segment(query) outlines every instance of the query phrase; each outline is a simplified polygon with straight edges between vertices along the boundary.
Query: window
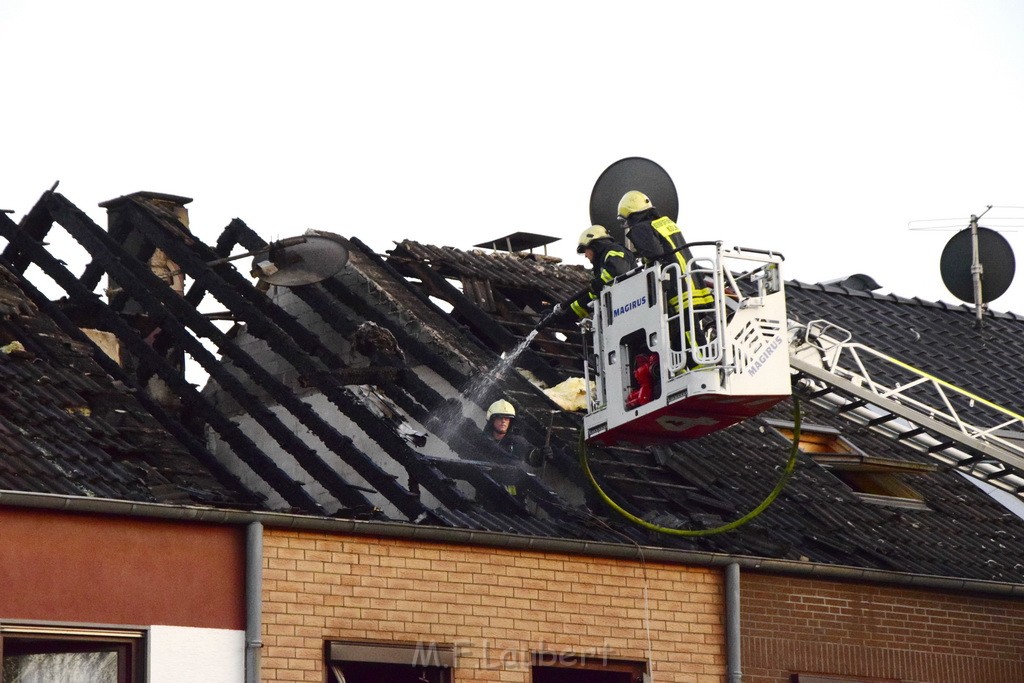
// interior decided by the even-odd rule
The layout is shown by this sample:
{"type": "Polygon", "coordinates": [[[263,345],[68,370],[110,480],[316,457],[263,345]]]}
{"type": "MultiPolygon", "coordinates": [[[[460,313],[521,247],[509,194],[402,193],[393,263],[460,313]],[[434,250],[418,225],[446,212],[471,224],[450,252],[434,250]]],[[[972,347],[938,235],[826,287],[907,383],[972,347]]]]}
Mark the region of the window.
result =
{"type": "MultiPolygon", "coordinates": [[[[937,465],[866,455],[834,429],[822,426],[803,426],[801,430],[799,444],[800,451],[808,455],[853,491],[863,502],[910,509],[929,510],[923,496],[906,481],[908,477],[936,471],[937,465]]],[[[771,420],[770,424],[783,436],[791,441],[793,437],[793,425],[771,420]]]]}
{"type": "Polygon", "coordinates": [[[556,653],[535,653],[533,657],[532,676],[532,683],[642,683],[647,665],[642,662],[614,661],[602,656],[590,656],[556,653]]]}
{"type": "Polygon", "coordinates": [[[52,680],[67,683],[139,683],[142,671],[141,654],[142,632],[15,625],[0,625],[0,654],[2,661],[0,672],[0,683],[47,683],[52,680]]]}
{"type": "Polygon", "coordinates": [[[454,647],[442,646],[435,643],[401,644],[380,643],[329,642],[327,646],[327,664],[331,683],[375,683],[381,681],[392,683],[452,683],[451,672],[454,663],[454,647]]]}
{"type": "Polygon", "coordinates": [[[811,674],[793,673],[790,678],[791,683],[900,683],[899,679],[854,677],[819,674],[811,674]]]}

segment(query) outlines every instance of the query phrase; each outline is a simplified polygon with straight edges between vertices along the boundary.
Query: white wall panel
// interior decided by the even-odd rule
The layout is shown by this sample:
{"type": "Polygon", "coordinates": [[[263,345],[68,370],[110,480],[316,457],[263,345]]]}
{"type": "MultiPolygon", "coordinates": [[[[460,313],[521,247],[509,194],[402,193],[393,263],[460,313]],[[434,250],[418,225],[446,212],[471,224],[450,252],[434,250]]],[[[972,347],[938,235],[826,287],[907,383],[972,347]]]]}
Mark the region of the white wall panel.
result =
{"type": "Polygon", "coordinates": [[[150,627],[148,643],[148,666],[150,683],[240,683],[244,681],[245,631],[156,625],[150,627]]]}

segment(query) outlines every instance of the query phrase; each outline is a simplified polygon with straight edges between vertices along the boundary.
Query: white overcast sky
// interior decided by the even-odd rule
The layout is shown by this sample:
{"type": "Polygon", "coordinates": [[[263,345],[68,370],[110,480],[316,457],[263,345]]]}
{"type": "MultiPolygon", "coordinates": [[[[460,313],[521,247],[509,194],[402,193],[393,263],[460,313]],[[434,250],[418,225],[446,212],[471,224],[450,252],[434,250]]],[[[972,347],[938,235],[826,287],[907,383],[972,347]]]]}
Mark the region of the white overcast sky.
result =
{"type": "MultiPolygon", "coordinates": [[[[210,243],[233,216],[241,218],[269,240],[317,228],[360,238],[381,252],[402,238],[462,248],[519,230],[565,237],[551,251],[579,264],[574,240],[588,224],[589,193],[601,171],[621,157],[647,156],[669,171],[679,192],[681,225],[687,238],[774,249],[786,255],[786,277],[813,283],[866,272],[894,294],[955,302],[939,277],[939,254],[954,232],[915,230],[926,219],[957,219],[940,224],[966,227],[968,217],[996,204],[989,227],[1024,225],[1024,208],[1024,5],[1013,1],[672,2],[303,2],[0,0],[0,84],[3,88],[0,205],[19,219],[52,184],[103,225],[101,201],[142,189],[190,196],[192,228],[210,243]]],[[[1024,265],[1019,263],[1017,280],[993,308],[1024,313],[1024,265]]],[[[1024,232],[1004,233],[1024,262],[1024,232]]]]}

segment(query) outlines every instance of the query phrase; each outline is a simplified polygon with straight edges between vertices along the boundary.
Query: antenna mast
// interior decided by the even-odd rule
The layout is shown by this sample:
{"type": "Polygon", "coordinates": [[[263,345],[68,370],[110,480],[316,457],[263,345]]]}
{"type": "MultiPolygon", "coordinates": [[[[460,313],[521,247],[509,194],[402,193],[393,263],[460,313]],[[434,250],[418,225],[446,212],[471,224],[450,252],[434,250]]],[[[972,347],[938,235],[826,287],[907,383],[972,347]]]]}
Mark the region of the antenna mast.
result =
{"type": "Polygon", "coordinates": [[[976,319],[976,328],[981,329],[983,325],[983,315],[984,309],[982,285],[982,277],[984,270],[980,257],[978,230],[978,220],[993,207],[989,204],[985,211],[978,215],[972,215],[970,220],[972,255],[971,272],[972,276],[976,319]]]}

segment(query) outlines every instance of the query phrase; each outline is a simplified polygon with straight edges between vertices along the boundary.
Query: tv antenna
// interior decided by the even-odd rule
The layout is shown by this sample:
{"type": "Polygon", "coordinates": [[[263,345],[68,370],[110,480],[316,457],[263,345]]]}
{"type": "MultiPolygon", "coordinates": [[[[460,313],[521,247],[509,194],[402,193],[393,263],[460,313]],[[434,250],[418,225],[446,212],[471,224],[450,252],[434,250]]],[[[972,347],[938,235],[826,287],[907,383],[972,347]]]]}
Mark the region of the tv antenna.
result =
{"type": "Polygon", "coordinates": [[[251,275],[266,283],[287,288],[303,286],[320,282],[335,275],[348,263],[348,249],[339,236],[329,232],[310,229],[304,235],[271,243],[264,249],[254,253],[251,275]]]}
{"type": "Polygon", "coordinates": [[[1004,294],[1012,282],[1015,271],[1015,259],[1009,243],[999,232],[979,225],[979,220],[994,207],[988,205],[985,211],[978,215],[971,215],[969,225],[958,232],[949,240],[943,250],[940,261],[940,270],[943,281],[948,290],[960,300],[973,304],[975,309],[976,327],[980,329],[983,324],[983,315],[986,304],[1004,294]]]}

